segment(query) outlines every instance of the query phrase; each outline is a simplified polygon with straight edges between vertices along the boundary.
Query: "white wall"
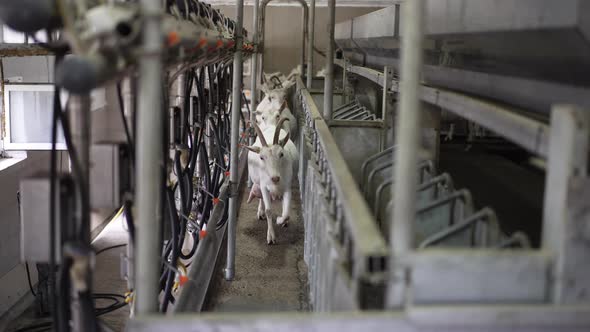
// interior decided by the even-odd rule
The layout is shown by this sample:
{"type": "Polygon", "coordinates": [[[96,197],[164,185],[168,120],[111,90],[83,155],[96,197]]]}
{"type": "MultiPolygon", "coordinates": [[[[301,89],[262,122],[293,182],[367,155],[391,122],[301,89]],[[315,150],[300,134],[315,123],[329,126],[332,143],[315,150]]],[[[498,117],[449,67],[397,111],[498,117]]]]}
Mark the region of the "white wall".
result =
{"type": "MultiPolygon", "coordinates": [[[[20,223],[16,193],[19,189],[19,183],[22,178],[49,169],[49,152],[32,151],[27,153],[27,158],[5,169],[0,170],[0,226],[2,230],[0,234],[0,316],[29,291],[24,266],[20,262],[20,223]]],[[[53,57],[44,57],[14,58],[3,58],[4,77],[9,78],[17,76],[23,77],[23,82],[30,83],[47,83],[53,81],[53,73],[51,69],[53,65],[53,57]]],[[[36,281],[36,269],[32,266],[32,276],[36,281]]],[[[67,156],[62,156],[62,160],[67,160],[67,156]]],[[[2,162],[0,159],[0,167],[2,162]]]]}
{"type": "MultiPolygon", "coordinates": [[[[23,178],[39,172],[48,172],[50,163],[50,153],[46,151],[28,151],[26,159],[0,171],[0,235],[0,317],[29,291],[24,264],[20,264],[20,224],[16,194],[19,187],[19,182],[23,178]]],[[[54,76],[53,72],[54,60],[53,56],[41,56],[36,57],[2,58],[4,78],[21,76],[24,83],[52,83],[54,76]]],[[[93,140],[100,141],[111,139],[123,140],[124,133],[121,123],[116,95],[116,91],[111,87],[107,92],[107,108],[92,113],[93,140]]],[[[66,152],[59,152],[58,156],[62,163],[60,168],[66,172],[68,168],[68,157],[66,152]]],[[[35,284],[36,281],[36,271],[34,264],[30,264],[31,275],[35,284]]],[[[0,170],[2,167],[2,160],[0,160],[0,170]]],[[[51,105],[47,108],[51,111],[51,105]]]]}
{"type": "MultiPolygon", "coordinates": [[[[265,72],[281,71],[287,75],[300,62],[302,34],[302,8],[297,6],[270,6],[266,8],[265,51],[265,72]]],[[[318,49],[325,51],[328,43],[328,11],[326,7],[317,7],[316,11],[315,28],[315,44],[318,49]]],[[[379,7],[336,7],[336,23],[341,22],[380,9],[379,7]]],[[[244,26],[248,31],[251,40],[253,6],[245,6],[244,11],[244,26]]],[[[236,14],[235,6],[216,6],[228,17],[234,19],[236,14]]],[[[325,59],[315,52],[314,57],[314,74],[324,66],[325,59]]],[[[249,79],[244,82],[249,85],[249,79]]]]}

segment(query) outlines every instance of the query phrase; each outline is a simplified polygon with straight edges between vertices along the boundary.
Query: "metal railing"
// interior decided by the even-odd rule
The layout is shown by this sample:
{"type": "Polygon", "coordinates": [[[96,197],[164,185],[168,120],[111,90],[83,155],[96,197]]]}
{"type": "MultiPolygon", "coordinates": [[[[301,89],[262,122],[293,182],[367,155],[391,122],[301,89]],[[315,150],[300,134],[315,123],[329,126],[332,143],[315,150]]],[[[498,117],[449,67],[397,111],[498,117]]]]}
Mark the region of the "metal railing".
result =
{"type": "Polygon", "coordinates": [[[337,108],[333,111],[333,120],[354,120],[358,121],[365,120],[377,120],[376,115],[371,111],[359,103],[358,99],[354,99],[352,102],[348,103],[337,108]]]}
{"type": "Polygon", "coordinates": [[[382,306],[383,298],[376,297],[373,291],[383,287],[387,247],[386,242],[373,219],[369,207],[364,200],[328,127],[303,82],[298,78],[298,96],[301,107],[299,113],[302,127],[299,145],[300,159],[300,179],[305,225],[305,260],[309,266],[310,298],[314,309],[319,311],[350,310],[382,306]]]}
{"type": "MultiPolygon", "coordinates": [[[[530,242],[526,235],[518,232],[510,236],[501,235],[494,211],[488,208],[476,212],[471,195],[467,189],[455,190],[451,176],[447,173],[439,175],[433,161],[421,159],[417,165],[418,171],[418,184],[416,196],[416,216],[414,230],[414,241],[419,249],[432,246],[457,247],[471,247],[530,248],[530,242]]],[[[389,223],[393,214],[393,195],[392,188],[395,180],[390,176],[396,163],[395,158],[396,145],[368,158],[361,167],[361,180],[360,187],[366,201],[372,205],[372,212],[383,233],[389,234],[389,223]]]]}

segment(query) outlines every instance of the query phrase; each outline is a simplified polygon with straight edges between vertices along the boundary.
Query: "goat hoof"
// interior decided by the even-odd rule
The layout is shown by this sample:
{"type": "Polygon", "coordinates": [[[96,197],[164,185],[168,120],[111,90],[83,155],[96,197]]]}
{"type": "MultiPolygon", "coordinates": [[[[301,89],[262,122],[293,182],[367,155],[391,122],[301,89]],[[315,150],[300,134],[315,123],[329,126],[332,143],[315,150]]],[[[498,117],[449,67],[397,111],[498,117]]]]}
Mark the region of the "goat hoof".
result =
{"type": "Polygon", "coordinates": [[[288,216],[284,217],[278,217],[276,221],[277,225],[279,225],[283,227],[288,227],[288,223],[290,219],[290,217],[288,216]]]}
{"type": "Polygon", "coordinates": [[[276,237],[274,233],[269,233],[271,232],[267,233],[267,244],[269,245],[276,244],[276,237]]]}

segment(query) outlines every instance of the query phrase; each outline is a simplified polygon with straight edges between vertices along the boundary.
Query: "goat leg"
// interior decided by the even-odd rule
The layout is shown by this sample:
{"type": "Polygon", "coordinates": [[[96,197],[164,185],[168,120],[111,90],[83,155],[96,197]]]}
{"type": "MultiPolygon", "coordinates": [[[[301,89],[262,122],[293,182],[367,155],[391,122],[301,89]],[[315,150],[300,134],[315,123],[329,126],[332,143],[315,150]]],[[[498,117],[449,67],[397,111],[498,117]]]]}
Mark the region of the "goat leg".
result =
{"type": "Polygon", "coordinates": [[[257,216],[259,220],[264,220],[266,217],[264,203],[262,198],[260,198],[257,212],[257,216]]]}
{"type": "Polygon", "coordinates": [[[281,225],[283,227],[288,227],[288,223],[290,218],[289,216],[291,204],[291,190],[287,191],[283,194],[282,207],[282,216],[278,217],[276,221],[277,225],[281,225]]]}
{"type": "Polygon", "coordinates": [[[261,189],[263,200],[264,205],[266,209],[265,212],[267,220],[267,244],[272,244],[276,243],[276,237],[275,232],[273,226],[273,216],[271,208],[271,198],[268,189],[261,185],[261,189]]]}

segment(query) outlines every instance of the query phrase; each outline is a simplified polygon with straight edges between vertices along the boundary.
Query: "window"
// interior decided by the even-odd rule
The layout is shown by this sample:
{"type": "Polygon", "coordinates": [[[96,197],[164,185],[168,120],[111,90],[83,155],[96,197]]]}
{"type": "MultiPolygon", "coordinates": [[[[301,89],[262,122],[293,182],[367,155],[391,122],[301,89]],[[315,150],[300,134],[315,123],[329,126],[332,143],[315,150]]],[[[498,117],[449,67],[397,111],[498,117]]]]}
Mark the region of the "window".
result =
{"type": "MultiPolygon", "coordinates": [[[[51,138],[53,107],[53,98],[54,86],[49,84],[6,84],[4,91],[5,130],[4,135],[4,150],[47,150],[51,149],[51,138]]],[[[59,125],[56,145],[57,149],[62,150],[66,149],[63,133],[59,125]]],[[[67,99],[62,97],[62,102],[67,99]]]]}
{"type": "Polygon", "coordinates": [[[0,42],[10,44],[31,44],[35,43],[35,39],[42,42],[46,42],[47,40],[45,31],[40,31],[34,34],[35,38],[30,37],[25,35],[24,33],[13,30],[5,25],[1,25],[0,28],[1,33],[0,36],[0,42]]]}

